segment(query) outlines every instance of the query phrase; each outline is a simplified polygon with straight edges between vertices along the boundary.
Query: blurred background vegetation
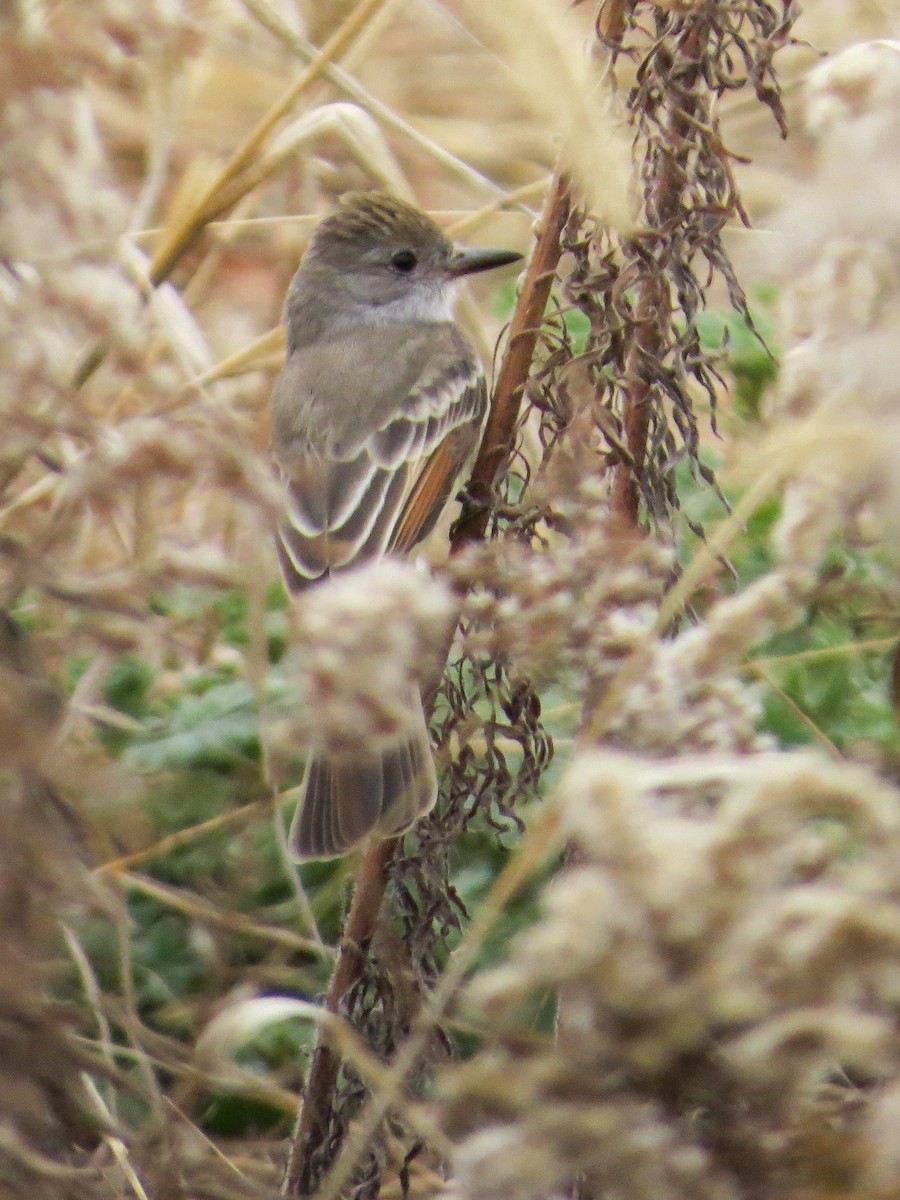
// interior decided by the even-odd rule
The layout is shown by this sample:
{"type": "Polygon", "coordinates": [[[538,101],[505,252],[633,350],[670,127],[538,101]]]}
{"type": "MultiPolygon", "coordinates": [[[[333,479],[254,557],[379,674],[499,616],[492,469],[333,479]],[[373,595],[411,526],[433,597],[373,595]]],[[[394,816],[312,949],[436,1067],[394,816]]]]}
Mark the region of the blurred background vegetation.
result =
{"type": "MultiPolygon", "coordinates": [[[[383,186],[415,199],[462,240],[527,249],[557,153],[558,129],[545,99],[524,96],[513,56],[456,0],[411,0],[375,5],[334,65],[287,107],[275,138],[250,149],[241,170],[223,176],[223,167],[358,7],[346,0],[181,0],[81,5],[21,1],[0,15],[10,70],[0,88],[4,135],[1,295],[6,314],[0,514],[4,607],[30,640],[39,668],[69,700],[55,734],[24,752],[26,709],[11,703],[2,737],[10,821],[36,786],[52,790],[34,830],[10,829],[1,908],[12,967],[2,1000],[15,1028],[5,1079],[13,1133],[0,1139],[0,1176],[9,1194],[84,1195],[260,1195],[274,1190],[317,1027],[287,1001],[321,999],[331,972],[355,862],[290,865],[283,844],[304,755],[262,724],[291,707],[291,620],[269,537],[276,496],[268,461],[267,400],[279,359],[279,307],[314,222],[348,188],[383,186]],[[58,1075],[54,1038],[69,1039],[84,1058],[58,1075]],[[70,1107],[108,1129],[78,1142],[70,1107]],[[24,1014],[37,1023],[48,1062],[33,1054],[24,1014]],[[197,236],[191,224],[211,201],[223,209],[197,236]]],[[[739,671],[762,698],[758,731],[779,748],[814,746],[835,759],[863,761],[895,781],[900,761],[896,705],[897,582],[876,541],[835,538],[805,623],[756,646],[739,671]]],[[[702,461],[716,472],[718,492],[686,461],[677,469],[679,508],[671,535],[683,566],[741,498],[747,482],[740,465],[763,438],[778,377],[778,291],[757,261],[767,233],[734,225],[724,239],[750,294],[755,333],[714,284],[697,328],[721,375],[716,432],[698,394],[702,461]]],[[[778,63],[793,135],[783,143],[768,112],[744,91],[722,99],[719,115],[745,207],[761,231],[810,168],[810,146],[796,119],[801,78],[821,53],[896,32],[900,15],[888,0],[809,0],[778,63]]],[[[782,501],[772,496],[754,511],[717,572],[693,598],[695,618],[770,572],[782,501]]],[[[452,851],[452,885],[467,913],[477,912],[519,835],[477,819],[452,851]]],[[[485,279],[474,284],[462,315],[489,364],[515,295],[485,279]]],[[[549,793],[567,765],[580,722],[578,700],[555,682],[540,698],[556,752],[541,787],[549,793]]],[[[511,938],[534,921],[544,874],[538,872],[494,924],[478,953],[478,971],[503,960],[511,938]]],[[[552,2],[590,42],[597,6],[552,2]]],[[[449,1027],[464,1059],[481,1042],[462,1017],[449,1027]]],[[[576,353],[589,333],[583,313],[562,314],[576,353]]],[[[547,1035],[554,1021],[551,1003],[537,1003],[532,1028],[547,1035]]],[[[446,524],[426,554],[441,563],[446,524]]],[[[421,1195],[438,1185],[422,1167],[421,1195]]]]}

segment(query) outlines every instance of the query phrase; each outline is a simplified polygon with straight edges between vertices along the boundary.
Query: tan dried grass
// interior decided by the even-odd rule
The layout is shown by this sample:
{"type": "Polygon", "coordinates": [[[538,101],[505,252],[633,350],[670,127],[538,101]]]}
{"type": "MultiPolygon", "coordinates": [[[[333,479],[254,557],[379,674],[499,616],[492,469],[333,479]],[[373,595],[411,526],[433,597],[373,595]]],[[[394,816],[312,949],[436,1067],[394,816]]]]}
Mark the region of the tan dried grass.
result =
{"type": "MultiPolygon", "coordinates": [[[[15,87],[0,87],[5,156],[3,242],[14,268],[3,275],[3,432],[0,467],[4,600],[37,626],[39,654],[59,676],[74,657],[92,657],[59,735],[42,685],[4,662],[1,742],[5,759],[1,908],[12,962],[2,999],[13,1015],[6,1056],[0,1176],[15,1197],[162,1194],[175,1161],[191,1194],[269,1195],[277,1180],[268,1145],[215,1144],[199,1131],[201,1101],[219,1088],[233,1041],[203,1062],[182,1037],[216,1033],[214,1006],[240,1013],[248,1036],[265,1025],[252,997],[228,991],[238,959],[242,987],[263,992],[322,986],[310,964],[331,956],[307,910],[308,937],[294,930],[297,908],[238,912],[216,880],[178,889],[133,868],[191,850],[227,828],[235,846],[273,812],[268,780],[247,803],[161,839],[134,799],[141,789],[97,747],[94,724],[128,726],[99,691],[107,664],[129,649],[159,670],[160,687],[183,688],[198,665],[220,658],[257,687],[265,650],[257,593],[277,577],[268,535],[278,500],[267,463],[262,401],[280,353],[277,308],[308,223],[284,237],[284,225],[324,209],[343,178],[382,183],[454,214],[450,232],[467,236],[502,207],[522,210],[540,197],[549,161],[548,125],[568,144],[574,169],[592,203],[629,229],[624,148],[565,13],[529,4],[462,10],[528,86],[488,129],[470,113],[495,95],[483,52],[472,48],[464,108],[437,113],[449,90],[436,79],[433,111],[395,111],[372,97],[396,74],[390,32],[371,23],[379,4],[358,5],[311,71],[296,72],[312,48],[265,0],[247,1],[252,21],[218,5],[148,4],[126,14],[113,2],[31,9],[9,16],[15,87]],[[115,898],[121,888],[183,915],[215,969],[209,990],[173,1014],[179,1036],[148,1027],[136,1013],[128,926],[115,898]],[[86,918],[104,920],[120,940],[120,982],[100,983],[75,933],[68,944],[84,996],[78,1040],[45,999],[43,972],[60,912],[73,930],[86,918]],[[149,611],[150,598],[184,584],[255,594],[253,647],[235,652],[212,621],[149,611]],[[229,86],[222,30],[257,50],[280,97],[223,167],[216,137],[237,127],[244,81],[229,86]],[[178,106],[176,92],[198,56],[209,70],[203,102],[229,114],[217,133],[178,106]],[[337,65],[355,37],[370,37],[364,84],[337,65]],[[110,1132],[119,1091],[153,1116],[110,1132]],[[80,862],[83,824],[88,845],[104,846],[96,875],[116,882],[99,891],[80,862]],[[287,122],[300,96],[314,95],[316,108],[287,122]],[[200,228],[213,235],[208,251],[188,250],[200,228]],[[148,265],[143,226],[154,225],[155,257],[148,265]],[[249,966],[234,949],[251,944],[261,960],[249,966]],[[359,108],[334,110],[330,89],[359,108]],[[14,773],[39,767],[51,780],[14,773]],[[212,214],[236,212],[216,230],[212,214]]],[[[879,895],[891,887],[894,792],[862,769],[752,752],[753,697],[728,691],[749,647],[770,628],[794,621],[822,547],[855,509],[890,497],[881,412],[836,420],[834,411],[778,427],[749,471],[746,498],[710,538],[648,621],[601,627],[631,654],[614,662],[581,744],[622,729],[648,752],[596,759],[584,752],[499,874],[395,1063],[387,1070],[350,1034],[341,1045],[374,1094],[329,1186],[332,1194],[383,1113],[402,1108],[414,1130],[445,1154],[451,1137],[484,1174],[457,1185],[473,1197],[500,1162],[524,1166],[529,1113],[518,1114],[511,1141],[474,1146],[454,1124],[452,1097],[426,1109],[409,1101],[407,1085],[493,929],[570,833],[584,842],[603,886],[625,886],[629,865],[658,857],[643,914],[678,915],[667,881],[713,905],[691,819],[665,811],[670,800],[723,787],[732,824],[705,823],[715,837],[733,834],[728,860],[760,889],[785,843],[801,862],[833,872],[838,896],[879,895]],[[796,476],[799,461],[809,468],[781,534],[782,564],[763,586],[713,608],[701,629],[669,642],[659,636],[715,571],[754,506],[796,476]],[[848,813],[882,831],[850,867],[808,830],[808,818],[839,793],[848,813]],[[682,747],[711,731],[736,752],[656,759],[647,682],[656,682],[682,747]],[[834,485],[822,505],[809,480],[826,472],[834,485]],[[641,804],[653,808],[653,820],[634,819],[641,804]],[[615,783],[621,806],[603,807],[615,783]],[[616,863],[602,849],[620,837],[616,863]]],[[[728,1050],[742,1073],[790,1062],[798,1041],[866,1064],[884,1049],[882,1008],[869,1017],[807,1005],[755,1025],[728,1050]]],[[[889,1082],[866,1110],[859,1137],[866,1159],[855,1192],[880,1199],[896,1190],[896,1085],[889,1082]]],[[[572,939],[586,976],[598,966],[579,937],[586,893],[573,894],[575,921],[555,900],[530,935],[535,947],[557,930],[572,939]]],[[[540,977],[525,944],[495,988],[486,1027],[515,988],[530,989],[540,977]]],[[[757,959],[787,926],[773,923],[728,962],[745,998],[757,959]]],[[[841,914],[816,907],[782,913],[834,938],[841,914]]],[[[558,1060],[545,1044],[521,1076],[511,1069],[496,1099],[558,1060]]],[[[292,1110],[294,1090],[240,1078],[245,1091],[292,1110]]],[[[625,1104],[648,1143],[682,1152],[681,1130],[669,1141],[625,1104]]],[[[579,1123],[549,1097],[547,1113],[591,1136],[622,1125],[579,1123]]],[[[529,565],[536,612],[548,556],[529,565]]],[[[478,1083],[449,1083],[470,1106],[478,1083]]],[[[650,595],[659,581],[648,568],[636,590],[650,595]]],[[[874,361],[882,391],[891,371],[884,356],[874,361]]],[[[893,950],[890,920],[873,931],[893,950]]],[[[589,988],[592,1020],[605,992],[589,988]]]]}

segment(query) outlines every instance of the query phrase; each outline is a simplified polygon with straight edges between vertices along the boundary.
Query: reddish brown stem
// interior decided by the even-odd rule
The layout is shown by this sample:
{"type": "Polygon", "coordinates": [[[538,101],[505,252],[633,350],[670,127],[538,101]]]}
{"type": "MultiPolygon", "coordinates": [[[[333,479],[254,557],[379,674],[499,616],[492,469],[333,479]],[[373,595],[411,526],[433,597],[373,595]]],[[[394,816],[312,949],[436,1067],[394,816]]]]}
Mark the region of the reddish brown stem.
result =
{"type": "Polygon", "coordinates": [[[624,378],[625,403],[624,418],[625,443],[629,455],[620,459],[614,474],[611,501],[611,511],[624,519],[628,525],[635,527],[639,524],[640,500],[640,477],[645,467],[651,415],[651,384],[645,364],[652,362],[661,355],[665,343],[660,321],[668,321],[668,287],[659,276],[643,279],[636,287],[635,327],[632,341],[626,356],[624,378]]]}
{"type": "MultiPolygon", "coordinates": [[[[650,268],[644,268],[635,285],[634,331],[626,357],[623,383],[625,402],[623,422],[627,455],[618,462],[613,481],[611,509],[633,527],[639,526],[641,479],[645,470],[653,400],[652,367],[665,353],[666,335],[671,317],[670,289],[664,262],[654,261],[650,268]]],[[[676,228],[682,216],[681,195],[682,168],[672,156],[666,156],[645,202],[648,227],[659,229],[676,228]]],[[[672,140],[680,143],[689,133],[700,103],[701,64],[700,57],[706,30],[706,23],[699,18],[680,48],[682,57],[694,66],[685,73],[683,107],[672,115],[672,140]]],[[[621,40],[625,27],[621,6],[614,5],[616,36],[621,40]]]]}
{"type": "Polygon", "coordinates": [[[523,394],[561,252],[560,239],[570,212],[569,185],[566,176],[557,168],[544,205],[533,251],[522,280],[515,310],[511,321],[506,349],[496,379],[489,418],[468,486],[468,499],[452,533],[452,549],[456,552],[463,544],[484,537],[497,482],[504,473],[512,454],[523,394]]]}
{"type": "MultiPolygon", "coordinates": [[[[311,1062],[301,1111],[295,1132],[282,1189],[286,1196],[305,1197],[312,1195],[333,1158],[325,1144],[331,1124],[331,1109],[336,1089],[340,1064],[339,1055],[321,1036],[311,1062]]],[[[377,842],[369,849],[361,865],[350,909],[345,920],[339,955],[330,984],[325,1006],[328,1012],[338,1014],[343,999],[361,975],[377,925],[397,838],[377,842]]]]}

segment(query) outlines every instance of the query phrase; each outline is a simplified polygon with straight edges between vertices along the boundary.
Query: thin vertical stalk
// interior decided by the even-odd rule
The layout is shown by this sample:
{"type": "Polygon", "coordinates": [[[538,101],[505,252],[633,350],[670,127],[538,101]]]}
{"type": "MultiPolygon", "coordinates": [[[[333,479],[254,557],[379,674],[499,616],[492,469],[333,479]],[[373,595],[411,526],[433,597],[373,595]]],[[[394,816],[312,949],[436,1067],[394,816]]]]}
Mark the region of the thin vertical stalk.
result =
{"type": "Polygon", "coordinates": [[[561,254],[560,239],[570,212],[569,183],[564,173],[557,167],[545,201],[532,254],[522,279],[516,306],[510,325],[506,349],[497,374],[489,418],[467,490],[467,499],[452,532],[452,546],[455,551],[466,543],[483,537],[487,528],[495,488],[511,458],[524,389],[531,366],[543,318],[561,254]]]}

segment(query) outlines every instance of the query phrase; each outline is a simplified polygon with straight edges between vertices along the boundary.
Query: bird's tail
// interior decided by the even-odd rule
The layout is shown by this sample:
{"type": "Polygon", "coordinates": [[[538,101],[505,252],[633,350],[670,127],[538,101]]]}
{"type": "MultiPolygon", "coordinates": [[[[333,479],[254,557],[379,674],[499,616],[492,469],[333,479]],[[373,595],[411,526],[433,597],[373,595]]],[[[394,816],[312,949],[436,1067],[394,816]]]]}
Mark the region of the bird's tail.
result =
{"type": "Polygon", "coordinates": [[[388,748],[365,755],[343,756],[320,754],[311,755],[306,767],[301,796],[289,835],[289,849],[295,861],[332,858],[342,855],[374,831],[386,838],[400,833],[432,808],[437,796],[437,781],[422,704],[417,695],[413,724],[402,739],[388,748]]]}

